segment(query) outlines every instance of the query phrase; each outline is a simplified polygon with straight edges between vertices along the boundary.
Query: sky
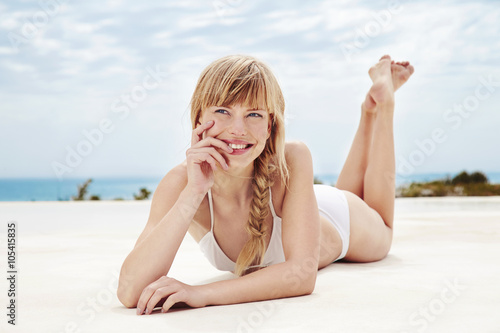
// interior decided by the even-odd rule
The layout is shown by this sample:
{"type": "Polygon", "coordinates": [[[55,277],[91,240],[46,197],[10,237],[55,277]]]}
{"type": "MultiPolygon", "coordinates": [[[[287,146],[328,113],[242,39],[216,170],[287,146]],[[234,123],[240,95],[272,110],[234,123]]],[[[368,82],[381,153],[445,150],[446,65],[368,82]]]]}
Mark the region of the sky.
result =
{"type": "Polygon", "coordinates": [[[62,0],[1,2],[0,7],[0,178],[35,177],[47,178],[161,176],[183,161],[190,142],[189,102],[199,74],[213,60],[229,54],[250,54],[269,64],[280,83],[286,102],[286,139],[304,141],[312,151],[315,174],[339,173],[346,158],[360,118],[360,106],[371,84],[367,71],[384,53],[396,60],[409,60],[415,68],[414,76],[396,93],[394,131],[397,172],[400,178],[422,173],[471,171],[500,172],[500,109],[500,7],[497,1],[256,1],[242,0],[142,1],[120,0],[81,2],[62,0]]]}

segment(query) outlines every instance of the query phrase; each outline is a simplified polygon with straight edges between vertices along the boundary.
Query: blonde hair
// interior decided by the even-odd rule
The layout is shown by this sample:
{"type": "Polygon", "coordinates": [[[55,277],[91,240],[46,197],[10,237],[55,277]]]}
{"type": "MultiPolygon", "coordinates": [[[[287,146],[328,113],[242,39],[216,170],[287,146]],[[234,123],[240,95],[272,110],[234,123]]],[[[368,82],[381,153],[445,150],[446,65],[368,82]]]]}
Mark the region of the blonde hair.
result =
{"type": "Polygon", "coordinates": [[[252,181],[253,196],[246,230],[250,238],[244,246],[237,259],[235,273],[240,276],[249,273],[251,268],[262,265],[265,252],[265,242],[267,231],[264,222],[269,213],[269,206],[270,196],[269,189],[277,178],[287,185],[289,174],[285,159],[284,98],[277,80],[267,65],[252,57],[241,55],[232,55],[218,59],[205,68],[201,74],[191,100],[191,117],[193,130],[198,125],[202,111],[211,106],[228,106],[240,104],[254,108],[265,107],[270,116],[271,122],[271,134],[263,151],[254,162],[254,173],[252,181]]]}

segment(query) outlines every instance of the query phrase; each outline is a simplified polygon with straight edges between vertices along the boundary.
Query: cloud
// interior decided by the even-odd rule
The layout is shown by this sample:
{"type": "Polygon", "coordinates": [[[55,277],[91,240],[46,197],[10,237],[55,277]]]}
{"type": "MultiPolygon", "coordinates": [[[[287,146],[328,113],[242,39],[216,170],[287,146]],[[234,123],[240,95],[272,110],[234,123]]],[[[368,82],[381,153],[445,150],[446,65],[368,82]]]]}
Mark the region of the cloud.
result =
{"type": "MultiPolygon", "coordinates": [[[[397,93],[398,121],[407,130],[396,130],[401,154],[414,150],[414,140],[440,124],[443,112],[473,92],[479,76],[493,74],[500,76],[496,57],[500,50],[500,8],[492,1],[452,1],[446,2],[400,1],[401,8],[384,19],[390,2],[356,1],[290,1],[286,3],[263,1],[172,1],[136,2],[128,0],[113,0],[102,3],[85,2],[64,4],[16,51],[7,38],[9,32],[22,34],[23,25],[43,9],[39,4],[16,2],[0,5],[3,15],[0,21],[0,98],[2,102],[0,122],[7,123],[9,128],[32,128],[41,123],[50,133],[59,133],[59,141],[43,131],[38,132],[40,142],[47,141],[47,156],[59,156],[66,146],[80,141],[82,129],[95,127],[103,117],[109,116],[112,102],[142,82],[147,67],[164,66],[171,74],[157,90],[151,91],[127,122],[116,122],[117,130],[109,138],[110,144],[97,149],[89,161],[96,161],[100,148],[118,161],[130,154],[141,154],[145,167],[159,158],[153,150],[147,154],[139,147],[154,144],[154,137],[162,137],[163,152],[172,148],[167,142],[177,142],[182,148],[169,155],[173,162],[183,157],[182,144],[189,141],[188,102],[201,70],[213,60],[226,54],[243,53],[255,55],[270,65],[281,83],[287,103],[289,137],[309,142],[320,158],[318,172],[339,171],[359,119],[359,106],[371,82],[366,72],[382,54],[389,53],[398,59],[408,59],[416,65],[416,72],[410,83],[397,93]],[[355,45],[349,62],[342,48],[343,44],[355,45]],[[333,144],[316,135],[320,129],[332,136],[333,144]],[[132,132],[138,144],[130,144],[132,132]]],[[[474,116],[480,124],[499,122],[500,116],[493,112],[496,92],[474,116]]],[[[449,146],[458,147],[465,153],[474,149],[477,136],[484,134],[478,129],[468,129],[469,142],[450,139],[449,146]]],[[[6,156],[6,174],[18,169],[23,157],[6,156]]],[[[424,169],[447,169],[446,160],[435,158],[424,169]]],[[[112,171],[92,167],[88,161],[86,168],[75,172],[108,173],[112,171]]],[[[20,143],[27,157],[35,149],[20,143]]],[[[38,172],[26,161],[25,174],[38,172]]],[[[500,158],[494,157],[491,165],[500,167],[500,158]]],[[[8,133],[0,133],[0,140],[8,141],[8,133]]],[[[136,166],[128,171],[141,173],[140,166],[136,166]]],[[[168,167],[162,164],[157,170],[162,172],[168,167]]]]}

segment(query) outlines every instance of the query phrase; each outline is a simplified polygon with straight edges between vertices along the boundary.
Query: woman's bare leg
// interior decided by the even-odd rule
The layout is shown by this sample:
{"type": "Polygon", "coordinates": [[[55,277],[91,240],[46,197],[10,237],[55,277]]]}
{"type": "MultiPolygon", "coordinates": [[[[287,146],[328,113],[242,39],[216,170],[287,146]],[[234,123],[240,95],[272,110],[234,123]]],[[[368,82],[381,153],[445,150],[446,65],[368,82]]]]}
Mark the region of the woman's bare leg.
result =
{"type": "Polygon", "coordinates": [[[374,122],[375,122],[376,114],[373,109],[369,110],[363,102],[361,109],[362,109],[360,122],[347,158],[335,186],[340,189],[349,191],[362,198],[364,197],[363,191],[364,183],[364,178],[368,162],[368,158],[372,141],[374,122]]]}
{"type": "MultiPolygon", "coordinates": [[[[349,247],[344,260],[355,262],[369,262],[379,260],[385,257],[391,248],[395,190],[394,142],[392,126],[394,107],[394,92],[409,79],[414,70],[408,62],[392,62],[388,56],[383,56],[381,61],[370,69],[369,74],[373,81],[373,85],[370,89],[362,106],[361,120],[346,162],[339,177],[336,186],[343,191],[348,202],[350,218],[350,230],[349,247]]],[[[331,251],[323,251],[323,248],[330,249],[331,241],[328,237],[328,232],[323,232],[322,237],[322,253],[328,260],[324,260],[325,265],[334,260],[333,256],[329,255],[331,251]]]]}
{"type": "MultiPolygon", "coordinates": [[[[368,159],[371,148],[373,136],[373,129],[377,113],[377,106],[369,92],[366,96],[361,108],[361,119],[350,150],[347,159],[337,180],[336,187],[340,189],[349,191],[364,199],[364,190],[365,176],[368,164],[368,159]]],[[[405,83],[413,72],[413,67],[407,62],[397,62],[391,61],[391,73],[394,91],[395,91],[405,83]]]]}
{"type": "MultiPolygon", "coordinates": [[[[374,112],[372,134],[372,138],[366,157],[353,154],[349,157],[358,156],[359,161],[366,159],[366,170],[362,176],[363,182],[362,188],[363,198],[349,191],[343,190],[349,205],[350,223],[350,241],[345,260],[356,262],[369,262],[382,259],[386,256],[390,249],[392,241],[395,192],[395,166],[393,128],[394,98],[394,93],[400,86],[406,82],[413,72],[413,68],[408,62],[398,63],[393,63],[388,56],[384,56],[369,72],[373,84],[362,107],[368,112],[374,112]]],[[[353,158],[348,162],[354,165],[357,161],[353,158]]]]}
{"type": "Polygon", "coordinates": [[[390,57],[384,55],[379,63],[370,69],[370,75],[374,83],[369,93],[371,97],[375,102],[377,106],[377,115],[374,126],[374,134],[370,153],[368,157],[368,163],[365,174],[363,187],[364,195],[363,200],[372,208],[378,212],[387,226],[392,229],[393,224],[395,193],[395,161],[393,127],[394,103],[394,87],[392,82],[390,57]]]}

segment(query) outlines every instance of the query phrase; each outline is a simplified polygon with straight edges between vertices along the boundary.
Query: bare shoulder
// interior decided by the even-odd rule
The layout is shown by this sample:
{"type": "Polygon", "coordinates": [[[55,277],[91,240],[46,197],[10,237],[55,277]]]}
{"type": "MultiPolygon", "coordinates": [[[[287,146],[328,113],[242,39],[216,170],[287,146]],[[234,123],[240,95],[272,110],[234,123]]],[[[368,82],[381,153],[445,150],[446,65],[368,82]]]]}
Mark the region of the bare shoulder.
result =
{"type": "Polygon", "coordinates": [[[311,153],[309,149],[305,143],[300,141],[288,141],[285,145],[285,156],[287,164],[291,170],[289,171],[293,173],[293,169],[306,167],[312,164],[312,158],[311,153]]]}
{"type": "Polygon", "coordinates": [[[312,191],[312,186],[314,182],[313,168],[312,157],[309,149],[305,143],[298,141],[293,141],[286,144],[285,155],[289,171],[289,181],[288,192],[300,193],[306,191],[310,188],[312,191]]]}
{"type": "Polygon", "coordinates": [[[292,191],[297,192],[299,188],[304,188],[305,185],[313,183],[312,166],[312,159],[310,151],[306,144],[300,141],[289,141],[285,143],[285,157],[288,169],[289,169],[289,186],[287,187],[281,182],[277,182],[272,186],[273,200],[273,205],[278,216],[282,216],[283,210],[282,212],[285,195],[286,197],[287,192],[292,191]]]}
{"type": "Polygon", "coordinates": [[[136,246],[142,241],[170,210],[174,205],[183,189],[187,186],[187,167],[185,161],[172,169],[162,178],[155,191],[152,199],[149,217],[145,227],[143,231],[136,242],[136,246]]]}
{"type": "Polygon", "coordinates": [[[185,161],[172,169],[164,176],[158,185],[154,193],[152,201],[150,215],[148,221],[156,224],[171,208],[174,205],[183,189],[186,187],[188,179],[187,176],[187,167],[185,161]]]}
{"type": "Polygon", "coordinates": [[[158,185],[154,195],[162,195],[170,193],[174,191],[180,187],[180,191],[175,194],[179,195],[182,190],[187,184],[188,179],[187,176],[187,166],[185,160],[184,162],[176,166],[169,171],[162,179],[158,185]]]}

